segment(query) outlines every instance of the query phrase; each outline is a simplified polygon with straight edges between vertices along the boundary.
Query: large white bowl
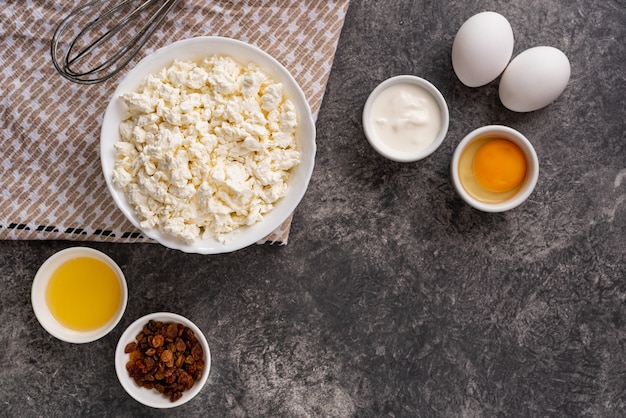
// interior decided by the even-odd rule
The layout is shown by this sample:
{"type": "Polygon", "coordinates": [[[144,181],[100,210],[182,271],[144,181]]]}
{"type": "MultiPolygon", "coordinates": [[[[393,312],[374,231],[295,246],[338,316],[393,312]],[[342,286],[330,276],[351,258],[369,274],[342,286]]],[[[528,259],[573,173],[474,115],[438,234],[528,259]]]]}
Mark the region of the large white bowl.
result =
{"type": "Polygon", "coordinates": [[[275,59],[258,48],[246,43],[229,38],[217,37],[198,37],[176,42],[160,49],[143,59],[132,69],[115,90],[105,113],[101,133],[101,162],[104,176],[109,190],[116,204],[133,225],[146,235],[167,247],[191,253],[214,254],[234,251],[248,246],[261,240],[280,226],[296,208],[305,193],[313,170],[316,150],[316,130],[310,107],[303,92],[291,74],[275,59]],[[226,235],[223,243],[215,239],[205,239],[189,244],[154,229],[145,229],[140,226],[140,222],[133,209],[128,203],[123,191],[116,188],[111,181],[116,156],[113,144],[121,140],[119,130],[123,115],[123,108],[119,98],[122,93],[138,90],[143,80],[148,76],[171,64],[175,60],[199,60],[213,55],[228,55],[243,65],[253,61],[267,74],[275,80],[282,82],[286,96],[294,103],[298,114],[297,142],[301,156],[301,163],[292,170],[288,186],[288,192],[260,222],[248,227],[242,227],[235,231],[226,235]]]}
{"type": "Polygon", "coordinates": [[[142,317],[138,319],[129,326],[121,336],[115,351],[115,368],[118,379],[123,387],[129,395],[139,402],[147,406],[155,408],[171,408],[179,406],[191,400],[201,391],[207,380],[209,375],[211,363],[211,356],[209,346],[205,336],[202,332],[192,321],[178,314],[166,312],[157,312],[142,317]],[[128,343],[136,341],[136,337],[150,320],[166,323],[180,323],[191,329],[194,333],[198,341],[202,346],[204,353],[205,368],[199,381],[196,381],[192,388],[184,392],[181,398],[174,402],[164,395],[160,393],[155,389],[147,389],[137,384],[133,378],[131,378],[126,368],[126,364],[129,360],[129,354],[125,353],[125,348],[128,343]]]}

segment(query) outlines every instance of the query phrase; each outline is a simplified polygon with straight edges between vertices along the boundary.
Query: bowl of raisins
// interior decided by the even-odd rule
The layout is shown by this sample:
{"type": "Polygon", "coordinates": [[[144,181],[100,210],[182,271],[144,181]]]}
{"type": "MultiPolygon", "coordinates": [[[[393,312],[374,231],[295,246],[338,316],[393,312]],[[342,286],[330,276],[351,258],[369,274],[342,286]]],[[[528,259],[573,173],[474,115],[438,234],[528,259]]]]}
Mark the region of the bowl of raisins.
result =
{"type": "Polygon", "coordinates": [[[186,403],[199,393],[208,378],[211,360],[209,347],[206,339],[201,330],[190,320],[178,314],[163,312],[150,314],[138,319],[126,329],[120,338],[115,353],[115,363],[116,373],[121,384],[130,396],[144,405],[155,408],[172,408],[186,403]]]}

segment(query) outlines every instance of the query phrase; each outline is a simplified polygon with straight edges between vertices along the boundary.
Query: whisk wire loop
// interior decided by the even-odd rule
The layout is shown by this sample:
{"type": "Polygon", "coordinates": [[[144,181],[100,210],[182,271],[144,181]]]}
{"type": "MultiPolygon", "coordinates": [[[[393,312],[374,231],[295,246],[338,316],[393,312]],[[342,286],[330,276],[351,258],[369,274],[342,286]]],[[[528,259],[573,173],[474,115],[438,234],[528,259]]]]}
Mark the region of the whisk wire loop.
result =
{"type": "Polygon", "coordinates": [[[74,82],[82,84],[94,84],[107,80],[121,71],[134,57],[145,44],[178,0],[146,0],[121,18],[93,41],[88,41],[85,47],[80,47],[90,35],[96,33],[99,26],[105,25],[117,17],[123,9],[136,0],[126,0],[104,12],[88,23],[70,42],[64,54],[59,54],[60,45],[70,26],[83,16],[100,8],[108,0],[96,0],[74,10],[59,24],[52,38],[51,45],[51,54],[53,63],[57,71],[64,77],[74,82]],[[142,16],[151,7],[159,2],[162,3],[146,22],[121,45],[112,45],[108,50],[115,51],[101,62],[91,65],[92,54],[96,54],[99,48],[103,48],[107,42],[113,43],[117,35],[142,16]]]}

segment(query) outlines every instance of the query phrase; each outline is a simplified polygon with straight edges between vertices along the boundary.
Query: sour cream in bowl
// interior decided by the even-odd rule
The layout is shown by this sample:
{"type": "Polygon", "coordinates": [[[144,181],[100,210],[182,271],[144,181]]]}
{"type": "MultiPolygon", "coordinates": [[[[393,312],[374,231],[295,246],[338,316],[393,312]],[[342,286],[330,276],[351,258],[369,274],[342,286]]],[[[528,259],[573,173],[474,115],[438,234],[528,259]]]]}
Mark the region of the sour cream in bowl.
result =
{"type": "Polygon", "coordinates": [[[442,143],[447,133],[449,122],[449,113],[445,99],[436,87],[426,80],[417,76],[407,75],[400,75],[385,80],[374,89],[366,101],[363,112],[363,128],[367,139],[370,144],[378,153],[387,158],[399,162],[411,162],[420,160],[432,154],[442,143]]]}

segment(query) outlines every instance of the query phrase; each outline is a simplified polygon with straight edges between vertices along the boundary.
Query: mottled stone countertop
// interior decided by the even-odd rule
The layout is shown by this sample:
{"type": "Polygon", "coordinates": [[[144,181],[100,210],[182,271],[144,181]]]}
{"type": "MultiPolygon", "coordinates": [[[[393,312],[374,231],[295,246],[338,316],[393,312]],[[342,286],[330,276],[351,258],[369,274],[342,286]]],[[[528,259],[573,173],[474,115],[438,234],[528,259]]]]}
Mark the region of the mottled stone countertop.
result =
{"type": "Polygon", "coordinates": [[[623,0],[479,2],[355,0],[351,3],[319,117],[316,167],[307,193],[296,212],[287,246],[257,245],[229,254],[213,256],[189,255],[152,244],[84,244],[104,251],[119,263],[127,278],[131,298],[121,323],[107,336],[90,344],[72,345],[53,338],[37,323],[30,302],[31,282],[40,264],[50,255],[76,242],[0,242],[1,305],[0,312],[0,416],[121,416],[448,417],[621,417],[626,416],[626,20],[626,5],[623,0]],[[524,114],[507,111],[498,101],[498,80],[476,90],[461,85],[451,68],[450,51],[455,32],[468,17],[483,10],[494,10],[509,18],[515,34],[514,55],[532,46],[551,45],[563,50],[571,60],[572,76],[566,90],[552,105],[538,111],[524,114]],[[195,399],[175,410],[161,411],[144,407],[128,396],[116,379],[112,354],[123,329],[140,316],[155,311],[172,311],[191,318],[205,333],[214,357],[207,385],[195,399]],[[465,134],[481,125],[498,123],[510,126],[527,135],[538,153],[541,169],[537,187],[527,202],[508,213],[488,214],[469,208],[454,192],[449,173],[453,149],[465,134]],[[433,82],[446,97],[450,111],[450,129],[444,144],[430,157],[418,163],[395,163],[378,156],[365,140],[360,116],[369,92],[382,80],[397,74],[416,74],[433,82]]]}

